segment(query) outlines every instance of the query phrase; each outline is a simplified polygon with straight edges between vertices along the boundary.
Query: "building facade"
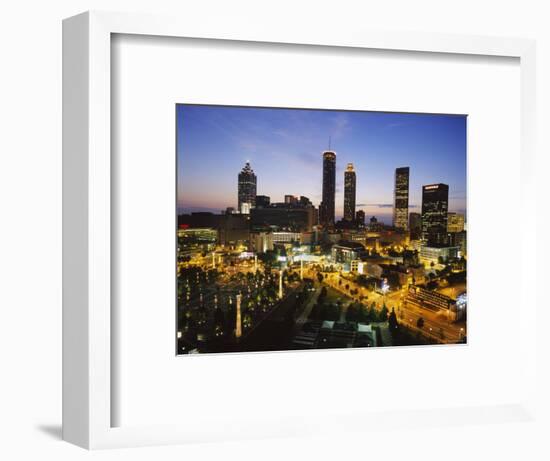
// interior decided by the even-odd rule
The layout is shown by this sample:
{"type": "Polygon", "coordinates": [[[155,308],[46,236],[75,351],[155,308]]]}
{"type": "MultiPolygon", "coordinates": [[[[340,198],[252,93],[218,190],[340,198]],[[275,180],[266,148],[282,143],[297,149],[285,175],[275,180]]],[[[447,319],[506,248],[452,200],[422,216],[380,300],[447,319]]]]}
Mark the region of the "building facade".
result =
{"type": "Polygon", "coordinates": [[[443,246],[447,245],[448,202],[449,186],[445,184],[438,184],[424,185],[422,191],[422,239],[430,246],[443,246]]]}
{"type": "Polygon", "coordinates": [[[228,215],[221,215],[221,218],[219,230],[219,243],[223,245],[227,245],[231,246],[245,243],[248,244],[250,233],[249,229],[250,225],[250,216],[245,214],[230,214],[228,215]]]}
{"type": "Polygon", "coordinates": [[[296,196],[292,195],[285,195],[284,198],[284,203],[286,204],[293,205],[298,203],[298,199],[296,196]]]}
{"type": "Polygon", "coordinates": [[[465,218],[463,214],[452,212],[448,212],[447,232],[452,233],[458,233],[464,231],[465,225],[465,218]]]}
{"type": "Polygon", "coordinates": [[[251,241],[253,245],[253,251],[260,253],[264,253],[268,251],[272,251],[274,249],[273,234],[269,232],[261,232],[257,233],[251,234],[251,241]]]}
{"type": "Polygon", "coordinates": [[[321,225],[326,228],[333,228],[335,221],[335,193],[336,171],[336,153],[332,151],[325,151],[323,154],[323,170],[322,193],[322,199],[319,216],[321,225]]]}
{"type": "Polygon", "coordinates": [[[301,238],[302,234],[298,232],[272,232],[272,242],[275,244],[280,244],[301,243],[301,238]]]}
{"type": "Polygon", "coordinates": [[[258,207],[266,207],[270,205],[270,198],[269,196],[261,195],[257,195],[256,197],[255,206],[258,207]]]}
{"type": "Polygon", "coordinates": [[[267,229],[300,232],[311,231],[317,223],[317,216],[316,209],[312,205],[304,206],[296,204],[293,205],[284,203],[273,203],[268,206],[262,207],[255,207],[250,213],[252,229],[256,231],[267,229]]]}
{"type": "Polygon", "coordinates": [[[409,204],[409,167],[402,167],[400,168],[396,168],[395,173],[394,196],[393,221],[393,226],[400,229],[408,230],[409,220],[408,212],[409,204]]]}
{"type": "Polygon", "coordinates": [[[361,244],[357,242],[347,242],[341,241],[339,244],[333,245],[331,252],[332,260],[333,262],[348,265],[348,271],[352,260],[360,260],[365,254],[365,247],[361,244]]]}
{"type": "Polygon", "coordinates": [[[460,249],[460,256],[467,257],[467,234],[466,230],[461,232],[449,233],[449,245],[459,247],[460,249]]]}
{"type": "Polygon", "coordinates": [[[456,303],[454,299],[434,291],[419,287],[411,287],[409,290],[405,299],[405,304],[413,306],[418,309],[428,309],[432,311],[445,310],[451,310],[456,303]]]}
{"type": "Polygon", "coordinates": [[[365,217],[366,219],[365,212],[362,210],[358,210],[356,213],[356,221],[358,226],[360,227],[364,227],[365,225],[365,217]]]}
{"type": "Polygon", "coordinates": [[[345,221],[352,222],[355,220],[356,192],[356,174],[352,163],[348,163],[346,170],[344,173],[344,214],[343,218],[345,221]]]}
{"type": "Polygon", "coordinates": [[[300,196],[298,202],[299,205],[304,206],[308,206],[312,205],[312,204],[311,200],[307,197],[303,196],[300,196]]]}
{"type": "Polygon", "coordinates": [[[425,264],[427,263],[432,264],[445,263],[451,259],[456,259],[459,255],[460,247],[456,246],[450,247],[443,247],[439,246],[435,247],[427,246],[422,246],[419,253],[420,261],[425,264]]]}
{"type": "Polygon", "coordinates": [[[422,226],[421,213],[411,212],[409,215],[409,228],[410,236],[411,240],[421,239],[422,230],[422,226]]]}
{"type": "Polygon", "coordinates": [[[255,207],[256,202],[257,180],[256,176],[248,161],[238,175],[238,212],[245,214],[249,214],[251,209],[255,207]]]}

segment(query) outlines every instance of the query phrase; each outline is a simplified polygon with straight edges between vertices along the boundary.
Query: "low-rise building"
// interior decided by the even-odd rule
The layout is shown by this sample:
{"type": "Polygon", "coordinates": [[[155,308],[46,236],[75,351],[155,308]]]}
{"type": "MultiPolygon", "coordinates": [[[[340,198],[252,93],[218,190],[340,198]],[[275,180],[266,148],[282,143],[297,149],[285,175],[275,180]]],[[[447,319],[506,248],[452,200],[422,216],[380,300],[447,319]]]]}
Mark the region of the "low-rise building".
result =
{"type": "Polygon", "coordinates": [[[363,245],[357,242],[351,242],[341,241],[340,243],[333,246],[332,249],[332,261],[336,263],[351,265],[351,261],[361,259],[365,254],[365,249],[363,245]]]}
{"type": "Polygon", "coordinates": [[[357,260],[352,260],[350,263],[350,272],[355,273],[359,273],[359,266],[361,263],[361,270],[363,265],[362,265],[361,261],[356,259],[357,260]]]}
{"type": "Polygon", "coordinates": [[[409,248],[415,251],[417,251],[419,252],[423,245],[423,244],[422,240],[418,239],[414,239],[416,240],[410,240],[409,244],[409,248]]]}
{"type": "Polygon", "coordinates": [[[382,266],[378,264],[372,263],[368,263],[367,262],[365,270],[364,268],[365,273],[373,277],[380,278],[381,278],[384,271],[382,266]]]}
{"type": "Polygon", "coordinates": [[[449,212],[447,215],[447,232],[452,233],[456,233],[464,231],[465,223],[465,215],[453,212],[449,212]]]}
{"type": "Polygon", "coordinates": [[[183,227],[177,230],[177,236],[185,241],[191,241],[194,243],[215,243],[218,237],[218,233],[216,229],[212,228],[187,228],[183,227]]]}
{"type": "Polygon", "coordinates": [[[302,232],[301,235],[301,243],[305,245],[313,245],[317,244],[318,240],[318,232],[315,228],[315,230],[311,232],[302,232]]]}
{"type": "Polygon", "coordinates": [[[445,310],[451,310],[456,303],[456,301],[449,297],[435,291],[420,287],[411,287],[409,290],[405,299],[405,304],[420,308],[427,309],[434,311],[445,310]]]}
{"type": "Polygon", "coordinates": [[[450,247],[446,246],[439,247],[435,246],[421,246],[419,254],[421,263],[427,264],[425,263],[431,264],[432,262],[435,264],[444,263],[451,259],[457,258],[460,247],[454,246],[450,247]]]}
{"type": "Polygon", "coordinates": [[[467,231],[461,231],[463,232],[451,233],[449,235],[449,240],[451,245],[456,246],[460,248],[460,256],[467,256],[467,231]]]}
{"type": "Polygon", "coordinates": [[[326,239],[326,240],[331,243],[338,243],[342,238],[342,236],[340,232],[328,232],[324,235],[326,239]]]}
{"type": "Polygon", "coordinates": [[[301,243],[301,239],[302,235],[300,232],[272,232],[272,239],[274,244],[299,243],[301,243]]]}
{"type": "Polygon", "coordinates": [[[264,253],[268,251],[272,251],[274,248],[273,233],[267,232],[260,232],[251,234],[252,250],[258,253],[264,253]]]}
{"type": "Polygon", "coordinates": [[[407,269],[412,278],[412,283],[417,284],[424,284],[426,281],[426,274],[424,266],[420,265],[416,266],[409,266],[408,269],[407,269]]]}
{"type": "Polygon", "coordinates": [[[420,287],[410,287],[405,300],[405,304],[419,308],[426,309],[433,311],[444,311],[449,322],[464,320],[466,316],[467,304],[467,297],[465,292],[458,296],[456,300],[441,293],[420,287]]]}

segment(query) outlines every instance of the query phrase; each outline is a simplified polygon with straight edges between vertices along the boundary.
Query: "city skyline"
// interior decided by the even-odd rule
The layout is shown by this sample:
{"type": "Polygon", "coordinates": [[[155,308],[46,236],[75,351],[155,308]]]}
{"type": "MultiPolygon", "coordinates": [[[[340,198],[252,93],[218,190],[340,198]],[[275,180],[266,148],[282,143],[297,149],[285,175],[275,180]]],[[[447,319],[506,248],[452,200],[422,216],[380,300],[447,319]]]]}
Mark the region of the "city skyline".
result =
{"type": "Polygon", "coordinates": [[[177,123],[178,186],[177,247],[177,352],[183,354],[258,351],[359,348],[436,344],[463,344],[467,342],[467,284],[466,173],[466,120],[465,116],[201,106],[178,106],[177,123]]]}
{"type": "Polygon", "coordinates": [[[322,200],[322,152],[327,150],[330,136],[332,149],[336,154],[336,182],[335,213],[337,221],[343,217],[344,199],[344,172],[348,163],[352,163],[357,176],[356,211],[363,210],[367,216],[376,216],[388,225],[392,221],[395,168],[406,166],[410,168],[409,212],[420,212],[423,185],[435,183],[449,184],[449,212],[466,213],[466,117],[453,115],[409,114],[394,113],[256,108],[213,106],[177,105],[178,206],[178,212],[208,211],[218,213],[228,207],[237,208],[236,176],[248,160],[257,177],[257,194],[269,196],[272,202],[283,202],[285,195],[307,196],[317,208],[322,200]]]}

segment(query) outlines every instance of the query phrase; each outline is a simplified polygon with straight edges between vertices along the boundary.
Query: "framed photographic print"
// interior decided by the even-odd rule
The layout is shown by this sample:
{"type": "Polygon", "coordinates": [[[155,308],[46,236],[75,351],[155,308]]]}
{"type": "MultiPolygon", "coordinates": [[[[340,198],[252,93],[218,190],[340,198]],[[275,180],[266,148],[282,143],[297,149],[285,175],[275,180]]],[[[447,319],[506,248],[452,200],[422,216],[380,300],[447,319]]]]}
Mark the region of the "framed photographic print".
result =
{"type": "Polygon", "coordinates": [[[63,26],[63,248],[63,438],[82,447],[97,448],[333,433],[384,426],[420,427],[438,421],[481,422],[517,421],[536,414],[530,390],[534,383],[536,339],[530,326],[537,309],[534,291],[528,289],[536,263],[534,229],[520,220],[512,237],[518,256],[514,273],[504,273],[511,234],[496,231],[511,208],[534,213],[537,200],[529,181],[536,167],[533,153],[534,45],[530,40],[317,28],[283,31],[275,24],[259,30],[243,20],[218,31],[190,19],[93,12],[66,19],[63,26]],[[336,395],[338,405],[322,404],[336,395]]]}

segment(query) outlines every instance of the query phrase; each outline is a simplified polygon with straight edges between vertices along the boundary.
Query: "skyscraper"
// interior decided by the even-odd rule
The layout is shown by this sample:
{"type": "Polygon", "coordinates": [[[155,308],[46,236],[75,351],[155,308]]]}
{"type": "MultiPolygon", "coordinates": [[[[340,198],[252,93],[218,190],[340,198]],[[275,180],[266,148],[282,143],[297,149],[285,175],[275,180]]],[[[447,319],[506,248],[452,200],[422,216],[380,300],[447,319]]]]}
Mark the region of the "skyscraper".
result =
{"type": "Polygon", "coordinates": [[[409,224],[410,240],[416,240],[420,238],[422,232],[421,217],[421,213],[411,212],[409,215],[409,224]]]}
{"type": "Polygon", "coordinates": [[[395,174],[394,195],[393,226],[400,229],[407,230],[408,228],[408,218],[409,196],[409,167],[403,167],[395,169],[395,174]]]}
{"type": "Polygon", "coordinates": [[[344,220],[351,222],[355,220],[356,192],[356,174],[352,163],[348,163],[344,176],[344,220]]]}
{"type": "Polygon", "coordinates": [[[431,185],[424,185],[422,191],[422,239],[426,241],[429,246],[441,246],[447,244],[448,198],[449,186],[445,184],[433,184],[431,185]]]}
{"type": "Polygon", "coordinates": [[[245,214],[250,214],[250,209],[254,207],[256,202],[257,179],[248,161],[238,176],[238,212],[245,214]]]}
{"type": "Polygon", "coordinates": [[[256,198],[255,206],[258,207],[268,207],[270,204],[270,198],[269,196],[261,195],[257,195],[256,198]]]}
{"type": "Polygon", "coordinates": [[[356,213],[356,221],[358,226],[363,227],[365,226],[365,212],[362,210],[358,210],[356,213]]]}
{"type": "Polygon", "coordinates": [[[320,224],[326,228],[330,228],[334,226],[335,216],[335,192],[336,170],[336,153],[332,151],[325,151],[323,154],[323,172],[322,195],[322,200],[320,208],[320,224]]]}
{"type": "Polygon", "coordinates": [[[292,195],[285,195],[284,198],[284,203],[287,204],[293,205],[297,203],[298,202],[298,198],[296,196],[292,195]]]}

